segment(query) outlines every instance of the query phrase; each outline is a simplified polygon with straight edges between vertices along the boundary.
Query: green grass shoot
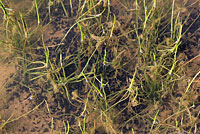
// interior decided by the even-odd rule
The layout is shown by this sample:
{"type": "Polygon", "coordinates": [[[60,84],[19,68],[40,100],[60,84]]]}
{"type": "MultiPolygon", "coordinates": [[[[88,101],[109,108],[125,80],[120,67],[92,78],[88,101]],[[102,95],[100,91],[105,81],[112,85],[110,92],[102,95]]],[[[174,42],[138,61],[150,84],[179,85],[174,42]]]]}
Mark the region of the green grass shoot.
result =
{"type": "Polygon", "coordinates": [[[40,19],[38,6],[37,0],[33,0],[35,1],[36,12],[37,14],[38,26],[40,23],[40,19]]]}

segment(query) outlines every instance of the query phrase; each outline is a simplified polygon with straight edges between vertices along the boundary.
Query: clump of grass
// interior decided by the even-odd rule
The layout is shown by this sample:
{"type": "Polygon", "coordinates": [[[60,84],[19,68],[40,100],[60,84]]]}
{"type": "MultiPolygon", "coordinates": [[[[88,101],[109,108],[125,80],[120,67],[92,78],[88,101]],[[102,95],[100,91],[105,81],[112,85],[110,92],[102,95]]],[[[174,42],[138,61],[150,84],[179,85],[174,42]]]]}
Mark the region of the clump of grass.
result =
{"type": "Polygon", "coordinates": [[[30,42],[35,39],[34,37],[35,31],[36,33],[35,29],[28,27],[28,26],[25,19],[26,15],[24,16],[25,13],[20,11],[16,13],[12,8],[7,7],[6,8],[2,2],[1,3],[1,7],[4,13],[4,18],[1,27],[2,34],[0,38],[1,38],[1,45],[3,49],[2,50],[8,54],[11,54],[11,56],[18,56],[22,57],[26,59],[26,55],[31,53],[31,46],[30,42]]]}
{"type": "MultiPolygon", "coordinates": [[[[17,26],[18,30],[16,33],[19,37],[19,42],[23,42],[20,47],[24,54],[21,59],[24,61],[24,72],[29,75],[29,82],[44,81],[52,86],[44,90],[51,93],[52,97],[56,96],[58,100],[59,94],[63,97],[61,100],[67,100],[71,106],[76,107],[81,109],[80,116],[76,116],[78,127],[78,132],[83,133],[117,133],[130,131],[134,133],[136,127],[132,127],[134,122],[138,122],[138,126],[146,124],[145,129],[137,132],[152,133],[168,132],[169,127],[179,131],[183,131],[180,124],[179,118],[183,118],[182,114],[186,112],[191,115],[190,111],[194,106],[184,104],[187,99],[187,93],[192,83],[199,74],[196,75],[188,86],[180,103],[174,98],[173,93],[182,76],[181,67],[177,58],[179,48],[182,44],[183,30],[183,24],[182,19],[179,13],[175,14],[175,2],[155,0],[149,1],[134,1],[133,7],[129,7],[129,4],[120,2],[117,4],[123,6],[128,15],[123,17],[129,18],[127,22],[119,19],[120,15],[114,12],[115,7],[111,7],[112,4],[110,0],[99,1],[91,0],[79,0],[78,7],[72,7],[76,5],[70,0],[68,4],[71,10],[67,10],[66,5],[63,1],[53,1],[49,0],[48,11],[51,23],[53,20],[52,10],[55,5],[60,4],[64,12],[64,16],[68,17],[75,12],[74,22],[66,31],[58,44],[51,48],[45,42],[41,34],[42,49],[42,53],[31,59],[26,58],[26,47],[29,42],[30,34],[26,23],[22,14],[20,12],[20,21],[10,19],[6,9],[2,3],[1,6],[7,19],[5,22],[7,34],[7,39],[14,36],[11,35],[13,27],[17,26]],[[161,119],[162,108],[166,98],[168,98],[178,105],[178,111],[165,119],[161,119]],[[68,36],[75,31],[76,30],[75,36],[78,41],[74,42],[66,42],[68,36]],[[175,119],[175,122],[170,120],[175,119]]],[[[38,25],[41,25],[42,20],[39,13],[39,8],[36,0],[35,1],[38,25]]],[[[70,122],[65,127],[65,132],[69,134],[70,122]]],[[[189,116],[191,122],[193,117],[189,116]]]]}
{"type": "MultiPolygon", "coordinates": [[[[158,7],[158,4],[164,5],[164,4],[168,5],[171,3],[160,1],[152,1],[148,2],[144,1],[136,2],[136,6],[140,9],[135,11],[135,16],[132,16],[135,24],[131,27],[129,24],[129,27],[133,29],[135,33],[134,33],[129,29],[134,36],[132,40],[137,39],[137,51],[136,56],[139,60],[135,61],[137,65],[135,68],[135,72],[130,82],[128,90],[122,88],[120,92],[116,92],[110,95],[108,93],[106,96],[105,102],[108,106],[105,111],[111,108],[116,107],[121,103],[129,100],[130,103],[128,104],[131,109],[137,106],[144,105],[156,105],[164,99],[168,93],[171,94],[174,88],[180,77],[179,66],[177,62],[177,55],[178,49],[181,44],[183,22],[181,20],[179,14],[174,14],[174,0],[171,4],[171,9],[166,10],[164,6],[158,7]],[[164,35],[166,37],[165,40],[159,41],[159,39],[163,39],[164,35]],[[108,103],[113,101],[117,100],[114,104],[108,103]],[[168,18],[170,13],[171,15],[169,20],[168,18]],[[164,27],[163,29],[160,27],[164,27]]],[[[96,35],[90,34],[92,38],[96,40],[96,45],[102,49],[98,48],[99,56],[101,57],[104,64],[103,68],[109,68],[104,65],[108,64],[112,64],[112,62],[107,62],[106,55],[112,56],[112,49],[113,45],[109,46],[110,44],[111,38],[105,37],[101,36],[102,33],[108,32],[111,37],[113,36],[113,30],[117,19],[114,17],[112,28],[110,29],[104,26],[103,31],[95,32],[96,35]],[[105,48],[100,46],[105,43],[106,44],[105,48]],[[109,54],[108,55],[108,50],[111,50],[109,54]],[[104,54],[99,54],[104,51],[104,54]]],[[[97,92],[102,97],[104,96],[97,86],[92,82],[94,89],[98,89],[97,92]]],[[[109,79],[103,70],[102,76],[109,81],[109,79]]],[[[126,66],[120,66],[125,69],[126,66]]],[[[151,126],[151,132],[154,127],[151,126]]],[[[102,17],[98,20],[101,22],[102,17]]],[[[124,63],[124,64],[132,65],[128,63],[124,63]]],[[[110,68],[111,70],[115,70],[114,68],[110,68]]],[[[157,112],[155,117],[159,114],[157,112]]],[[[91,28],[89,32],[92,32],[91,28]]],[[[111,77],[110,80],[114,80],[111,77]]],[[[134,71],[130,69],[129,71],[134,71]]],[[[82,25],[82,29],[84,28],[82,25]]]]}

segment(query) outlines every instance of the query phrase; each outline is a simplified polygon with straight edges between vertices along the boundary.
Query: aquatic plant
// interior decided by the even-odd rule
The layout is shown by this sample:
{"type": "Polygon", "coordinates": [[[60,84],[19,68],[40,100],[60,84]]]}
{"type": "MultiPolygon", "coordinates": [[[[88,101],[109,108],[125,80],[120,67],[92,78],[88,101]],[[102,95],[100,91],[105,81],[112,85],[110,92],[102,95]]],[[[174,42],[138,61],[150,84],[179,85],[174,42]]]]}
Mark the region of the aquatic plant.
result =
{"type": "MultiPolygon", "coordinates": [[[[4,13],[5,18],[3,23],[6,33],[4,36],[6,40],[1,40],[1,44],[8,41],[12,48],[18,52],[24,74],[25,84],[29,89],[34,84],[41,83],[47,85],[42,91],[49,97],[45,104],[50,112],[49,104],[56,100],[61,108],[66,108],[66,113],[70,113],[71,107],[79,109],[75,118],[76,128],[73,132],[86,134],[87,133],[124,133],[128,132],[137,133],[168,133],[170,128],[174,132],[191,132],[198,124],[196,119],[197,115],[190,115],[196,101],[190,100],[189,90],[192,84],[199,74],[199,72],[195,75],[180,98],[175,97],[174,93],[185,74],[184,67],[178,58],[183,41],[183,36],[187,33],[188,29],[184,31],[184,25],[189,17],[184,20],[176,8],[175,0],[169,1],[156,0],[146,1],[130,0],[132,1],[88,0],[72,0],[68,1],[58,0],[39,1],[35,0],[33,5],[37,23],[34,30],[30,31],[24,18],[23,13],[19,13],[17,18],[12,17],[1,1],[1,7],[4,13]],[[42,27],[52,25],[60,18],[62,19],[56,27],[54,32],[61,31],[58,41],[53,46],[45,37],[45,32],[42,27]],[[163,119],[162,113],[167,104],[174,105],[172,112],[169,116],[163,119]],[[184,123],[188,124],[184,118],[187,112],[190,120],[194,124],[189,124],[190,130],[182,124],[184,123]],[[40,10],[45,7],[43,14],[40,10]],[[61,14],[56,14],[59,9],[61,14]],[[144,126],[143,130],[139,127],[144,126]],[[120,12],[117,11],[120,6],[120,12]]],[[[72,124],[68,122],[63,121],[65,133],[70,133],[72,124]]],[[[52,116],[52,132],[54,132],[54,119],[52,116]]]]}

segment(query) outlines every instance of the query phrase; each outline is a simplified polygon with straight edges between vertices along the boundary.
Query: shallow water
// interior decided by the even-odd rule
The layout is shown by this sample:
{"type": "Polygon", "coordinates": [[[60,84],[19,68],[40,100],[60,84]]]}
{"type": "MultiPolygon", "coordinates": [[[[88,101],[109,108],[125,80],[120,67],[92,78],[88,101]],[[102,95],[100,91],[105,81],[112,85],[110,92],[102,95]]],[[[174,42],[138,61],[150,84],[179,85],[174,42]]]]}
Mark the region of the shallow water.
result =
{"type": "MultiPolygon", "coordinates": [[[[24,81],[25,77],[22,73],[22,68],[14,59],[12,54],[5,56],[2,50],[0,53],[4,58],[0,65],[0,72],[1,76],[0,83],[1,90],[0,103],[1,104],[0,111],[0,125],[4,122],[9,119],[10,123],[7,124],[0,132],[5,133],[53,133],[65,132],[65,126],[68,122],[70,126],[70,133],[81,133],[78,123],[83,123],[83,118],[87,116],[86,123],[91,131],[99,134],[108,132],[111,133],[132,133],[132,129],[137,133],[149,133],[149,128],[151,128],[153,116],[159,110],[157,119],[162,127],[166,126],[175,120],[179,121],[180,128],[186,131],[185,126],[180,124],[183,119],[178,119],[182,116],[175,117],[172,115],[181,110],[178,103],[185,91],[189,83],[199,70],[200,57],[199,54],[200,48],[199,29],[200,18],[198,18],[190,29],[183,37],[183,43],[177,56],[179,60],[185,68],[183,70],[184,74],[182,80],[173,91],[174,98],[164,95],[163,101],[153,105],[137,104],[137,101],[119,103],[119,106],[111,111],[110,115],[120,115],[119,117],[105,116],[103,111],[101,117],[105,117],[108,124],[102,123],[99,118],[100,112],[94,110],[100,108],[92,103],[93,99],[88,101],[88,109],[94,109],[83,112],[86,101],[81,100],[88,95],[90,87],[86,86],[88,82],[86,81],[74,82],[72,79],[68,85],[69,93],[72,97],[71,101],[74,105],[70,103],[64,93],[58,94],[53,93],[57,87],[53,84],[44,78],[29,83],[24,81]],[[119,112],[128,104],[130,106],[119,114],[119,112]],[[137,113],[143,116],[136,118],[137,113]],[[173,117],[168,119],[169,115],[173,117]],[[55,86],[52,87],[49,83],[55,86]],[[93,122],[96,125],[92,126],[93,122]]],[[[28,45],[32,46],[36,49],[27,49],[27,55],[31,60],[38,59],[45,61],[44,55],[43,42],[48,47],[52,62],[59,66],[59,55],[61,54],[68,61],[64,64],[69,64],[73,59],[78,62],[71,64],[65,68],[66,76],[75,75],[79,74],[86,65],[88,60],[94,51],[92,45],[86,52],[79,48],[79,44],[83,49],[85,44],[81,44],[81,36],[78,26],[74,26],[65,39],[63,38],[70,28],[76,21],[77,17],[77,1],[72,1],[74,7],[72,12],[69,4],[66,4],[68,14],[66,15],[60,2],[56,3],[52,8],[51,15],[52,22],[49,24],[48,7],[47,3],[43,7],[39,9],[40,15],[40,19],[44,21],[41,29],[35,32],[38,33],[33,36],[28,45]],[[85,55],[79,62],[77,57],[85,55]],[[43,35],[43,40],[40,36],[41,32],[43,35]],[[77,51],[82,53],[78,56],[77,51]],[[33,59],[32,54],[36,56],[33,59]],[[73,55],[72,60],[70,55],[73,55]],[[57,47],[59,43],[60,47],[57,47]]],[[[94,70],[98,74],[108,75],[108,78],[102,80],[103,82],[107,80],[110,85],[101,86],[101,76],[97,76],[92,84],[100,83],[96,88],[103,88],[107,89],[106,93],[112,95],[113,91],[108,91],[113,89],[118,92],[122,88],[126,87],[127,81],[131,81],[131,76],[128,71],[135,71],[129,68],[135,68],[134,63],[127,67],[125,71],[119,67],[118,61],[124,61],[119,56],[124,56],[131,60],[135,52],[134,45],[130,45],[118,54],[118,50],[113,50],[113,53],[106,58],[100,58],[105,56],[105,48],[98,48],[91,59],[91,66],[98,64],[100,67],[94,70]],[[117,55],[115,61],[110,64],[115,51],[117,55]],[[108,62],[108,66],[99,65],[104,62],[106,59],[108,62]],[[118,71],[111,71],[107,74],[106,70],[120,70],[118,71]],[[101,63],[95,63],[98,58],[101,63]],[[111,77],[116,79],[108,80],[111,77]]],[[[199,79],[198,75],[193,83],[188,96],[188,100],[183,102],[187,108],[189,103],[195,102],[195,108],[190,108],[188,113],[184,110],[182,118],[189,121],[194,121],[194,124],[191,128],[190,132],[194,132],[199,133],[199,120],[200,98],[199,94],[200,90],[199,79]],[[185,116],[189,113],[191,116],[185,116]]],[[[23,14],[30,31],[37,26],[37,18],[33,1],[26,0],[20,1],[1,1],[15,11],[17,11],[13,14],[17,16],[19,11],[23,14]]],[[[123,27],[119,31],[123,33],[129,32],[126,29],[133,20],[126,19],[133,15],[125,8],[135,9],[135,1],[125,1],[111,0],[111,11],[116,13],[116,17],[119,22],[119,26],[123,27]]],[[[176,3],[178,10],[181,10],[180,14],[185,18],[191,10],[192,14],[184,28],[185,31],[189,25],[196,19],[199,13],[199,2],[194,0],[189,1],[185,1],[185,4],[176,3]],[[192,10],[195,6],[196,8],[192,10]]],[[[126,44],[133,41],[122,38],[119,41],[114,38],[105,43],[117,43],[126,44]]],[[[102,40],[107,40],[107,36],[100,38],[97,35],[95,41],[101,45],[102,40]]],[[[123,97],[115,98],[108,103],[114,104],[123,97]]],[[[177,128],[166,131],[169,133],[175,133],[177,128]]],[[[153,125],[151,133],[158,133],[153,125]]],[[[92,23],[91,29],[99,28],[92,23]]],[[[41,65],[31,65],[27,67],[36,67],[41,65]]],[[[90,70],[92,67],[88,67],[86,71],[90,70]]],[[[0,15],[3,16],[3,12],[1,10],[0,15]]],[[[84,24],[87,28],[88,23],[84,24]]],[[[87,35],[84,39],[88,39],[87,35]]],[[[97,96],[101,99],[101,95],[97,96]]],[[[65,74],[61,73],[62,77],[65,74]]],[[[110,25],[108,21],[108,26],[110,25]]],[[[26,76],[31,78],[31,76],[26,76]]]]}

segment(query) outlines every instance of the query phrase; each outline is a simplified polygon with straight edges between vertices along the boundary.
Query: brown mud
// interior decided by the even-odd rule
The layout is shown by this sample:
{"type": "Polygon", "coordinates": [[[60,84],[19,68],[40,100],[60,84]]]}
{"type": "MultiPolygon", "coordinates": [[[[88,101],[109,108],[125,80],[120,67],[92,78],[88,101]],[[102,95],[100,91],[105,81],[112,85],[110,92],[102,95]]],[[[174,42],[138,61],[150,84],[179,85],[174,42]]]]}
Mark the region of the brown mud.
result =
{"type": "MultiPolygon", "coordinates": [[[[68,122],[70,125],[70,129],[69,133],[77,134],[81,133],[80,128],[80,124],[85,116],[89,115],[85,121],[88,127],[90,127],[90,132],[95,134],[118,133],[133,134],[132,127],[136,134],[143,134],[150,133],[151,123],[158,107],[160,110],[156,121],[160,121],[157,123],[166,132],[170,134],[184,134],[188,131],[194,134],[200,134],[200,76],[197,76],[192,85],[186,98],[183,98],[188,101],[180,101],[181,99],[184,95],[188,85],[193,78],[200,70],[200,32],[199,28],[200,20],[200,16],[183,37],[183,44],[180,48],[177,60],[182,64],[184,74],[177,86],[172,92],[173,96],[169,96],[168,94],[164,94],[161,101],[153,105],[139,105],[134,102],[128,102],[132,103],[124,112],[118,113],[124,108],[125,103],[120,103],[118,108],[112,110],[110,114],[121,115],[113,119],[103,114],[99,111],[92,110],[83,116],[84,103],[86,103],[79,98],[84,98],[89,90],[86,86],[80,91],[85,83],[81,82],[77,84],[69,84],[70,90],[70,94],[72,94],[72,102],[77,106],[73,106],[62,94],[52,94],[52,92],[45,90],[50,87],[48,82],[43,79],[27,85],[20,81],[24,80],[22,72],[17,65],[9,62],[13,62],[10,59],[8,64],[5,60],[0,62],[0,118],[0,124],[8,122],[2,130],[0,128],[0,133],[17,134],[50,134],[52,133],[57,134],[66,132],[68,122]],[[174,124],[173,120],[177,120],[181,122],[180,127],[185,130],[185,132],[177,130],[177,128],[172,127],[174,124]],[[182,109],[181,116],[176,116],[179,110],[182,109]],[[182,102],[181,106],[185,106],[185,108],[180,108],[180,104],[177,102],[182,102]],[[100,118],[105,118],[105,122],[100,121],[100,118]],[[196,104],[190,107],[187,106],[192,103],[196,104]],[[172,128],[167,131],[163,128],[168,128],[172,128]]],[[[56,61],[57,56],[54,51],[56,47],[60,42],[67,31],[75,21],[72,13],[70,19],[63,16],[63,12],[61,6],[53,11],[52,19],[53,21],[44,26],[39,32],[43,33],[44,41],[47,47],[49,48],[52,60],[56,61]]],[[[129,16],[132,16],[131,12],[126,14],[127,9],[124,7],[128,7],[131,9],[135,10],[135,3],[133,2],[130,4],[124,5],[124,3],[117,0],[113,0],[111,5],[112,9],[116,14],[118,21],[122,22],[117,30],[123,34],[129,31],[127,28],[132,21],[129,16]]],[[[76,27],[71,30],[69,36],[61,43],[62,51],[68,52],[65,56],[76,53],[78,43],[80,40],[80,34],[77,27],[76,27]],[[69,45],[69,42],[74,45],[69,45]]],[[[192,11],[191,15],[184,27],[188,27],[197,17],[199,13],[199,1],[195,5],[191,5],[197,1],[192,0],[180,5],[177,4],[180,10],[182,10],[182,15],[186,16],[192,11]]],[[[113,88],[125,88],[126,84],[128,73],[122,68],[120,68],[117,63],[112,65],[111,71],[113,69],[119,70],[117,76],[110,71],[110,77],[116,77],[110,81],[109,81],[113,88]]],[[[136,53],[133,45],[132,44],[128,47],[120,48],[122,53],[118,55],[126,58],[134,62],[128,67],[135,68],[135,60],[131,60],[136,53]]],[[[41,40],[33,43],[37,49],[33,50],[38,55],[43,54],[43,46],[41,40]]],[[[126,45],[135,41],[127,39],[126,36],[113,41],[114,43],[119,42],[126,45]]],[[[89,100],[88,105],[89,109],[98,109],[97,106],[92,103],[93,100],[89,100]]],[[[74,63],[68,68],[68,72],[76,72],[74,63]]],[[[85,65],[88,57],[80,63],[80,69],[85,65]]],[[[83,52],[83,55],[89,56],[92,52],[87,50],[88,53],[83,52]]],[[[158,133],[161,132],[155,129],[151,133],[158,133]]],[[[119,58],[115,61],[122,61],[125,59],[119,58]]],[[[112,100],[111,104],[115,104],[116,100],[112,100]]],[[[100,53],[104,49],[98,50],[100,53]]],[[[95,34],[93,37],[95,41],[95,34]]],[[[31,3],[29,0],[28,5],[31,3]]],[[[130,69],[129,71],[134,71],[130,69]]]]}

